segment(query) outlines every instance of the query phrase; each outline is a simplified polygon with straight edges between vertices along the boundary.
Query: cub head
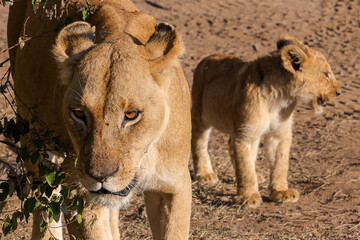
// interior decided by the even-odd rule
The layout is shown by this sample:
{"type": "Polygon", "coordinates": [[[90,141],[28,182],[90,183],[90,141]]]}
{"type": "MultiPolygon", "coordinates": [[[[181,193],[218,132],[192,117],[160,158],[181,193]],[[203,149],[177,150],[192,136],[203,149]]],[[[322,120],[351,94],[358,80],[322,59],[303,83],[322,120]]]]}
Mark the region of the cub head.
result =
{"type": "Polygon", "coordinates": [[[278,40],[277,46],[281,59],[282,65],[290,76],[291,81],[290,83],[292,91],[292,95],[313,107],[316,113],[321,113],[327,102],[333,101],[335,97],[340,94],[339,91],[337,82],[329,64],[322,53],[303,44],[293,36],[285,35],[278,40]]]}
{"type": "Polygon", "coordinates": [[[174,68],[178,63],[178,58],[182,51],[182,46],[178,35],[172,26],[165,24],[153,25],[154,30],[152,34],[148,36],[144,44],[132,34],[123,33],[115,38],[98,43],[95,29],[85,22],[76,22],[64,28],[58,35],[53,52],[57,61],[61,80],[66,89],[62,104],[62,115],[75,152],[78,158],[78,162],[76,170],[77,178],[88,191],[91,198],[104,204],[111,204],[113,198],[117,202],[125,202],[136,182],[138,173],[143,159],[149,148],[159,140],[166,128],[170,113],[166,98],[166,90],[168,83],[174,75],[174,68]]]}

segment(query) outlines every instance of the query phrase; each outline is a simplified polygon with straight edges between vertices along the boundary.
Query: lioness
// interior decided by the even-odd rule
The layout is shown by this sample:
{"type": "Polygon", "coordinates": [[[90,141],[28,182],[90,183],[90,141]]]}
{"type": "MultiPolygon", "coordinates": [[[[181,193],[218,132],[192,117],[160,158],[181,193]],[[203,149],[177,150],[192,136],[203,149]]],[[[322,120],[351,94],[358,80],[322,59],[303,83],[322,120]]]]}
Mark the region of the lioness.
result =
{"type": "Polygon", "coordinates": [[[271,161],[270,197],[273,201],[284,202],[296,202],[300,196],[297,190],[288,188],[287,180],[289,151],[292,137],[291,129],[293,113],[298,100],[312,106],[316,113],[321,113],[327,102],[333,100],[338,93],[338,85],[330,66],[323,55],[318,51],[306,46],[290,35],[286,35],[278,40],[277,45],[278,50],[251,62],[246,62],[236,57],[216,55],[210,56],[201,61],[194,73],[194,79],[192,91],[193,102],[192,113],[192,150],[195,173],[198,181],[209,184],[216,184],[218,179],[212,168],[207,150],[209,135],[212,127],[230,135],[229,143],[231,160],[235,168],[237,184],[237,195],[235,199],[252,208],[258,207],[261,203],[262,199],[259,193],[255,164],[260,138],[265,135],[264,146],[267,159],[271,161]]]}
{"type": "MultiPolygon", "coordinates": [[[[56,27],[56,22],[47,19],[40,23],[39,12],[34,15],[31,1],[16,1],[10,9],[8,28],[9,47],[16,44],[24,29],[27,36],[38,36],[29,41],[22,49],[18,48],[11,51],[10,56],[14,59],[13,74],[18,101],[18,109],[23,117],[30,117],[24,103],[30,108],[34,108],[40,118],[56,135],[60,136],[68,154],[62,165],[68,172],[66,182],[79,187],[87,203],[81,225],[73,221],[68,226],[69,232],[80,239],[120,239],[118,227],[119,208],[127,204],[135,187],[144,191],[147,212],[154,239],[188,239],[191,204],[191,185],[188,167],[191,128],[190,113],[190,95],[187,83],[178,59],[184,51],[177,31],[170,25],[162,23],[157,24],[154,18],[137,10],[133,3],[127,0],[106,0],[90,3],[97,6],[97,10],[88,22],[78,21],[66,26],[60,32],[50,31],[56,27]],[[78,164],[74,169],[74,155],[78,156],[78,164]]],[[[50,226],[51,233],[41,234],[39,230],[40,214],[34,214],[33,239],[48,238],[50,235],[62,240],[62,229],[50,226]]],[[[48,0],[48,6],[55,3],[48,0]]],[[[71,14],[70,10],[64,18],[71,14]]]]}

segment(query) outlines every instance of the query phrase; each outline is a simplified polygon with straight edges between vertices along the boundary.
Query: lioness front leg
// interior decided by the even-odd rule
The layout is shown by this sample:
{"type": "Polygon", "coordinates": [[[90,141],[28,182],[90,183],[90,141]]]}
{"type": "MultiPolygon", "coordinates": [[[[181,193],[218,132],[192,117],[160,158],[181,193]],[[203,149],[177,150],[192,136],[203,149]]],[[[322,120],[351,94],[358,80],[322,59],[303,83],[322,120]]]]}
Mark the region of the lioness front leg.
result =
{"type": "Polygon", "coordinates": [[[120,208],[118,207],[114,207],[114,208],[110,210],[110,226],[113,239],[114,240],[118,240],[120,239],[119,222],[119,216],[120,208]]]}
{"type": "MultiPolygon", "coordinates": [[[[37,240],[42,239],[46,240],[52,237],[56,239],[61,240],[63,239],[62,216],[62,213],[56,217],[54,217],[54,220],[50,223],[49,223],[45,232],[41,233],[40,229],[40,225],[43,220],[49,221],[48,213],[46,211],[36,210],[33,213],[33,222],[32,235],[31,239],[33,240],[37,240]]],[[[59,194],[61,189],[61,185],[58,188],[54,190],[53,194],[59,194]]]]}
{"type": "Polygon", "coordinates": [[[270,195],[270,199],[277,202],[294,202],[298,201],[299,197],[299,192],[295,189],[289,189],[287,179],[289,163],[289,152],[292,138],[291,125],[291,119],[286,122],[282,124],[279,128],[274,131],[269,132],[265,137],[264,146],[266,159],[271,160],[271,166],[270,189],[271,193],[270,195]]]}
{"type": "Polygon", "coordinates": [[[230,146],[230,156],[234,164],[237,184],[237,193],[236,200],[242,203],[246,206],[252,208],[256,208],[262,203],[262,199],[259,192],[258,185],[257,177],[255,168],[255,164],[259,141],[258,139],[241,136],[237,136],[233,135],[229,140],[230,146]]]}
{"type": "Polygon", "coordinates": [[[192,124],[192,135],[191,144],[195,175],[197,180],[202,183],[210,185],[214,185],[218,183],[219,180],[212,167],[210,157],[208,153],[208,143],[211,130],[211,127],[206,128],[200,123],[193,119],[192,124]]]}
{"type": "Polygon", "coordinates": [[[190,224],[191,206],[191,186],[190,177],[188,176],[184,181],[184,185],[175,192],[174,193],[150,192],[145,192],[145,199],[146,209],[154,240],[184,240],[188,238],[190,224]]]}
{"type": "MultiPolygon", "coordinates": [[[[93,205],[91,206],[85,207],[84,211],[82,215],[82,221],[79,225],[78,221],[72,220],[67,226],[69,233],[77,237],[77,239],[113,239],[119,240],[119,233],[115,234],[115,238],[113,238],[113,233],[114,229],[111,229],[110,218],[111,220],[110,209],[105,206],[93,205]]],[[[70,220],[71,216],[70,214],[66,216],[67,220],[70,220]]]]}

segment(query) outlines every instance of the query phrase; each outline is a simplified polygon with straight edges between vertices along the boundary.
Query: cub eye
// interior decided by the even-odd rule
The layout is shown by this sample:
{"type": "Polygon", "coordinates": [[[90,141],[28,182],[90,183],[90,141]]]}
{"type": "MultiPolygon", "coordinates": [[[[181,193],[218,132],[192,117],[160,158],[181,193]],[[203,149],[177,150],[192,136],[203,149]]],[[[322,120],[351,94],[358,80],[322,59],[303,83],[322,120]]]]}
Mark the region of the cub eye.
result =
{"type": "Polygon", "coordinates": [[[330,78],[330,73],[328,72],[324,72],[325,78],[329,80],[330,78]]]}
{"type": "Polygon", "coordinates": [[[85,112],[81,110],[77,109],[75,110],[73,110],[72,113],[73,117],[74,117],[79,120],[81,120],[85,122],[86,122],[86,119],[85,112]]]}
{"type": "Polygon", "coordinates": [[[134,120],[138,117],[139,113],[138,111],[133,111],[129,112],[126,112],[125,115],[125,120],[134,120]]]}

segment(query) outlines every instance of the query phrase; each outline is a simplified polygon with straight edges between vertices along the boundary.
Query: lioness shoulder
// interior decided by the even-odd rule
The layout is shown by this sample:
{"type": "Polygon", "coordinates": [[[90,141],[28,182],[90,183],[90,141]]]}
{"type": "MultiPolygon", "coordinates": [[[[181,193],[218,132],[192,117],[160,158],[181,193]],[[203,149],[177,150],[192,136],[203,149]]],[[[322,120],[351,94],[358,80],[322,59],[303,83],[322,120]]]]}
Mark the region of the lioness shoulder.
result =
{"type": "MultiPolygon", "coordinates": [[[[56,27],[56,21],[44,18],[45,23],[38,24],[40,12],[34,15],[31,1],[16,2],[11,8],[9,19],[26,19],[27,35],[33,36],[41,32],[49,32],[40,38],[34,38],[20,50],[11,51],[12,59],[16,56],[13,76],[18,97],[18,108],[23,117],[30,116],[23,104],[36,109],[39,117],[65,145],[67,157],[61,166],[66,173],[66,183],[79,193],[77,197],[87,200],[81,223],[72,221],[67,226],[70,233],[80,239],[120,239],[118,224],[119,207],[126,207],[135,189],[140,189],[144,192],[150,224],[154,239],[188,239],[191,207],[191,186],[189,172],[187,168],[189,159],[191,126],[190,117],[190,93],[178,58],[183,54],[183,47],[178,33],[172,25],[165,23],[157,23],[154,18],[138,10],[131,1],[126,0],[89,1],[97,7],[89,22],[77,21],[64,27],[60,32],[50,31],[56,27]],[[76,157],[79,163],[74,167],[76,157]]],[[[34,214],[33,239],[46,238],[51,233],[41,234],[39,225],[43,218],[38,214],[34,214]]],[[[10,43],[20,37],[18,26],[24,25],[18,21],[11,21],[9,25],[10,43]]],[[[51,224],[52,237],[62,240],[61,220],[51,224]]],[[[64,18],[72,16],[70,12],[64,12],[64,18]]],[[[72,218],[69,213],[65,219],[72,218]]],[[[61,155],[56,151],[55,156],[61,155]]],[[[60,1],[54,1],[60,5],[60,1]]]]}

